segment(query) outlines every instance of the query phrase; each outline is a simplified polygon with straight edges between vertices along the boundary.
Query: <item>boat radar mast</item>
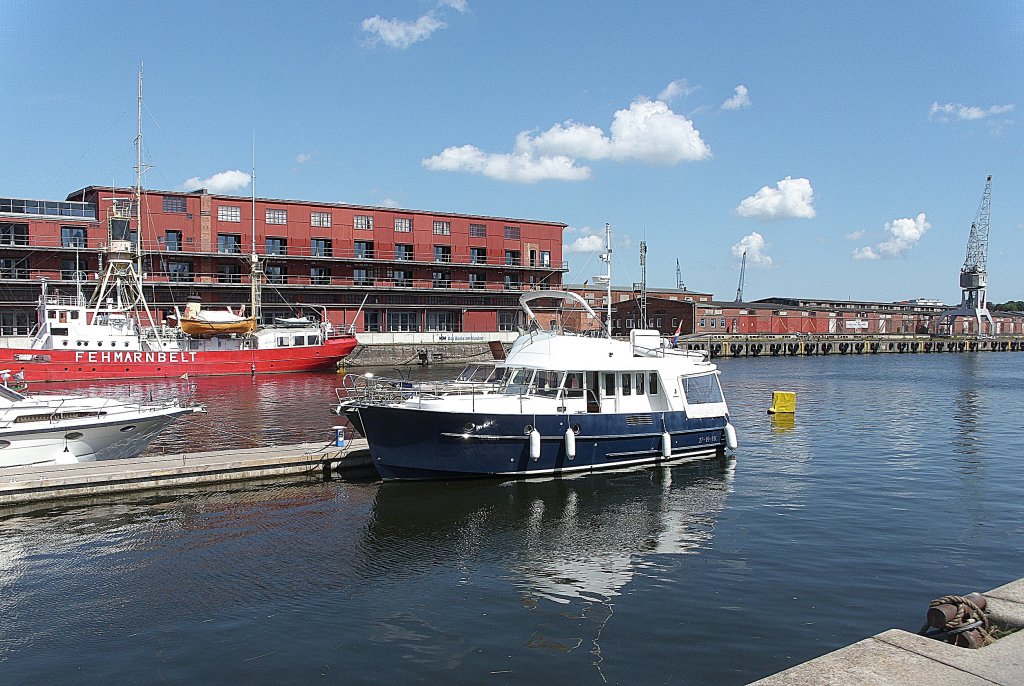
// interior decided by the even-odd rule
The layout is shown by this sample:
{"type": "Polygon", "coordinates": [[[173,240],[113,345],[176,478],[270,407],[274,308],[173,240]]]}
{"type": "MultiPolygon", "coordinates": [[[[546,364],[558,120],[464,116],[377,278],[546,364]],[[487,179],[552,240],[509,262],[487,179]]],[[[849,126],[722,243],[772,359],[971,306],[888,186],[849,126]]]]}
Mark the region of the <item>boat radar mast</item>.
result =
{"type": "Polygon", "coordinates": [[[995,326],[987,305],[987,255],[989,235],[992,182],[992,176],[988,175],[976,220],[971,224],[966,257],[960,275],[960,286],[963,294],[960,306],[943,313],[938,322],[939,330],[948,321],[950,328],[950,335],[954,333],[953,328],[958,317],[971,317],[975,319],[977,326],[976,334],[983,334],[983,321],[987,321],[990,335],[995,334],[995,326]]]}

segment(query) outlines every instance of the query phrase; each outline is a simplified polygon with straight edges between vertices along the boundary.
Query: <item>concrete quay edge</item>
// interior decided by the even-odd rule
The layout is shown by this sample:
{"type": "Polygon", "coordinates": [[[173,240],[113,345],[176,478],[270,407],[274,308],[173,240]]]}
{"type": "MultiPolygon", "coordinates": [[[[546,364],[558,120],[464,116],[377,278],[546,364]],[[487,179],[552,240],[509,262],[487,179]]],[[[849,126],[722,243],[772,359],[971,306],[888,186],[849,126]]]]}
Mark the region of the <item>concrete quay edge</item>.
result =
{"type": "Polygon", "coordinates": [[[988,604],[986,612],[993,623],[1002,628],[1015,628],[1019,630],[988,646],[978,649],[961,648],[899,629],[892,629],[754,682],[749,686],[816,686],[840,684],[847,686],[1024,686],[1024,629],[1024,579],[1020,579],[984,593],[988,604]]]}

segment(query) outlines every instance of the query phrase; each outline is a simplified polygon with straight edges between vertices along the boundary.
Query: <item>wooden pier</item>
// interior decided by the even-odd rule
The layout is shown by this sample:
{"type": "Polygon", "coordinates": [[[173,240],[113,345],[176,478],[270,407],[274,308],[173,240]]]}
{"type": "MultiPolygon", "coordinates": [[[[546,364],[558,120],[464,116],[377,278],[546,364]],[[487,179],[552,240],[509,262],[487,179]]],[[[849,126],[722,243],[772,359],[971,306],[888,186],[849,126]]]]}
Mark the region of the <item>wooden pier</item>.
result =
{"type": "Polygon", "coordinates": [[[947,352],[959,353],[1024,351],[1024,336],[970,337],[937,337],[926,335],[775,335],[761,334],[757,335],[714,334],[679,337],[677,348],[706,351],[713,358],[742,357],[768,357],[826,355],[917,354],[947,352]]]}
{"type": "Polygon", "coordinates": [[[171,454],[63,465],[46,465],[30,467],[6,467],[0,474],[0,517],[5,506],[121,493],[257,479],[286,475],[309,475],[327,479],[336,471],[360,467],[372,468],[366,439],[348,440],[343,447],[323,443],[235,449],[185,454],[171,454]]]}

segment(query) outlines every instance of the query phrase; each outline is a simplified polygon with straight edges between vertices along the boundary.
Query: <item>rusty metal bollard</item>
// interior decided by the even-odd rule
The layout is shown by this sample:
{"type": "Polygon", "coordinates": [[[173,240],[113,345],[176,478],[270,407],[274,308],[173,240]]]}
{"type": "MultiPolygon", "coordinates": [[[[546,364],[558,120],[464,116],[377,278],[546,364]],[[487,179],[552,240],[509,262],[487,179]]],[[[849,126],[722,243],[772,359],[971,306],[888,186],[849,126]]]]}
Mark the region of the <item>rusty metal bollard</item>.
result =
{"type": "Polygon", "coordinates": [[[961,647],[980,648],[994,641],[989,631],[989,623],[984,611],[987,605],[985,597],[979,593],[972,593],[965,596],[946,596],[933,600],[927,614],[927,621],[919,633],[925,636],[935,638],[961,647]]]}

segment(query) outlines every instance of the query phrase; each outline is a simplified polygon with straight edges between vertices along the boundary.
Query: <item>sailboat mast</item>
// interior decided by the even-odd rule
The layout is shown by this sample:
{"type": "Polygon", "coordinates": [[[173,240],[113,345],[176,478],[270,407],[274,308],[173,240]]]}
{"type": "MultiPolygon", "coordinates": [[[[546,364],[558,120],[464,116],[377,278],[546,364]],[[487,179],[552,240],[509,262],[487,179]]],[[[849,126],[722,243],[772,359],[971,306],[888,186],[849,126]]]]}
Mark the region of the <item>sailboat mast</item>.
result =
{"type": "Polygon", "coordinates": [[[612,286],[611,259],[612,253],[611,232],[610,223],[606,223],[605,231],[606,241],[606,251],[600,258],[606,263],[606,332],[609,339],[612,337],[612,286]]]}
{"type": "Polygon", "coordinates": [[[137,236],[135,246],[137,272],[141,278],[142,270],[141,248],[142,234],[141,211],[142,176],[142,109],[143,75],[144,64],[140,64],[138,80],[137,109],[137,136],[136,141],[137,155],[135,196],[137,236]]]}
{"type": "Polygon", "coordinates": [[[250,305],[251,315],[256,323],[259,324],[261,313],[261,298],[262,274],[256,247],[256,206],[255,183],[255,132],[253,132],[253,141],[251,185],[252,192],[251,201],[252,222],[251,231],[252,232],[250,261],[251,301],[250,305]]]}

